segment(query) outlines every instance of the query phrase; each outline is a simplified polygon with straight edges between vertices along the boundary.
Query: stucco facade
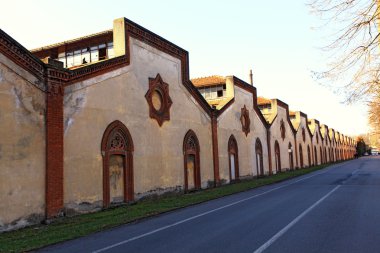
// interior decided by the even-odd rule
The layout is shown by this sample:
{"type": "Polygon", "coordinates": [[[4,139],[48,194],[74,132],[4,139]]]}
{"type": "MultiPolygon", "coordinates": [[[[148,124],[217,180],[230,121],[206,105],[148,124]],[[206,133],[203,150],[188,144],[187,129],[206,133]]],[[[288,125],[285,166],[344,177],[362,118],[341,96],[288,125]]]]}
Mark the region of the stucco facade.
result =
{"type": "Polygon", "coordinates": [[[177,59],[158,50],[136,39],[131,39],[131,64],[118,70],[78,83],[73,84],[65,93],[65,177],[69,183],[65,185],[65,203],[96,202],[101,202],[103,189],[102,184],[102,157],[100,146],[103,134],[108,125],[115,120],[120,120],[128,129],[134,142],[134,181],[139,183],[135,185],[136,198],[149,192],[160,191],[167,189],[182,189],[184,184],[183,155],[183,139],[187,131],[191,129],[196,133],[201,147],[200,160],[201,184],[204,189],[209,181],[213,181],[213,174],[210,118],[196,102],[183,86],[180,77],[181,62],[177,59]],[[169,94],[173,103],[170,113],[170,121],[164,122],[160,128],[155,119],[148,118],[149,110],[148,104],[144,96],[148,89],[149,78],[154,78],[158,73],[169,86],[169,94]]]}
{"type": "Polygon", "coordinates": [[[298,166],[301,168],[312,166],[314,164],[312,154],[312,135],[307,122],[308,122],[307,115],[299,111],[294,113],[291,118],[291,121],[296,132],[296,138],[298,153],[297,151],[298,157],[298,166]]]}
{"type": "MultiPolygon", "coordinates": [[[[268,155],[268,151],[266,141],[267,128],[263,122],[262,116],[258,114],[254,103],[256,95],[254,89],[250,91],[234,84],[234,99],[218,118],[218,128],[219,160],[220,174],[221,178],[228,182],[231,180],[231,167],[233,167],[233,159],[238,159],[238,166],[234,169],[239,171],[239,178],[263,176],[269,174],[268,155]],[[250,123],[250,130],[247,134],[242,131],[241,112],[242,108],[246,108],[248,112],[250,123]],[[229,157],[229,142],[232,135],[237,143],[238,154],[233,158],[229,157]]],[[[237,78],[231,76],[227,78],[227,82],[238,82],[237,78]]]]}
{"type": "Polygon", "coordinates": [[[319,122],[315,120],[308,121],[306,114],[298,113],[294,122],[290,121],[288,105],[277,99],[267,100],[258,98],[256,88],[234,76],[205,78],[211,82],[202,84],[202,78],[194,80],[194,85],[189,78],[189,57],[187,51],[127,19],[123,18],[114,21],[113,29],[95,34],[29,51],[0,29],[0,232],[59,216],[94,211],[114,205],[132,202],[148,195],[173,191],[185,193],[244,179],[250,179],[323,162],[320,152],[324,147],[323,138],[332,139],[325,147],[331,149],[336,141],[336,160],[350,159],[354,155],[355,143],[351,139],[336,131],[329,133],[327,127],[322,138],[319,122]],[[207,97],[205,90],[208,86],[214,97],[207,97]],[[311,149],[311,163],[308,157],[308,145],[311,149]]]}
{"type": "Polygon", "coordinates": [[[35,77],[20,67],[4,55],[0,53],[0,168],[0,227],[22,217],[15,225],[20,226],[28,222],[28,220],[34,221],[44,217],[45,189],[45,101],[44,91],[35,84],[37,81],[35,77]]]}

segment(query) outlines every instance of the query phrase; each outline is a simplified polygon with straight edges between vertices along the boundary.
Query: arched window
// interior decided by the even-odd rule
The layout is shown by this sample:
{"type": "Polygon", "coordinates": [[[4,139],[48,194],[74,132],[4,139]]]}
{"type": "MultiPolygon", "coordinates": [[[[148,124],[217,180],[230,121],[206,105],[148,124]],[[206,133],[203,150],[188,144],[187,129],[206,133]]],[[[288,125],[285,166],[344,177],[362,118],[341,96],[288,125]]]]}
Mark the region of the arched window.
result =
{"type": "Polygon", "coordinates": [[[280,127],[280,131],[281,137],[284,141],[285,137],[285,133],[286,129],[285,131],[285,125],[283,120],[281,118],[280,127]]]}
{"type": "Polygon", "coordinates": [[[231,135],[228,142],[228,150],[229,160],[230,176],[230,180],[232,181],[236,179],[239,179],[239,172],[238,153],[238,148],[236,140],[234,136],[232,135],[231,135]]]}
{"type": "Polygon", "coordinates": [[[321,164],[324,163],[323,153],[322,148],[321,146],[320,149],[320,154],[321,164]]]}
{"type": "Polygon", "coordinates": [[[275,150],[275,158],[276,172],[281,172],[281,163],[280,148],[278,143],[276,139],[274,148],[275,150]]]}
{"type": "Polygon", "coordinates": [[[288,146],[289,160],[289,168],[290,170],[294,169],[293,156],[293,149],[291,144],[290,142],[288,146]]]}
{"type": "Polygon", "coordinates": [[[200,189],[201,185],[200,172],[200,159],[199,155],[200,149],[198,138],[192,130],[189,130],[185,136],[183,144],[184,160],[184,175],[185,181],[184,190],[189,191],[193,190],[200,189]]]}
{"type": "Polygon", "coordinates": [[[308,164],[309,168],[311,165],[311,152],[309,144],[307,147],[308,162],[308,164]]]}
{"type": "Polygon", "coordinates": [[[316,146],[314,146],[314,164],[317,165],[318,165],[318,158],[316,146]]]}
{"type": "Polygon", "coordinates": [[[304,166],[303,159],[303,152],[301,144],[299,144],[299,150],[300,164],[301,168],[305,167],[304,166]]]}
{"type": "Polygon", "coordinates": [[[103,135],[101,146],[101,150],[103,159],[103,206],[107,207],[111,204],[116,204],[122,202],[132,201],[134,198],[133,165],[133,152],[134,148],[131,136],[128,130],[122,122],[118,121],[113,121],[106,129],[103,135]]]}
{"type": "Polygon", "coordinates": [[[263,160],[263,155],[262,146],[261,142],[259,138],[258,139],[257,137],[255,146],[256,156],[256,162],[257,176],[262,176],[264,175],[263,160]]]}
{"type": "Polygon", "coordinates": [[[304,143],[306,138],[305,136],[306,136],[305,132],[305,128],[303,126],[302,129],[302,139],[304,143]]]}

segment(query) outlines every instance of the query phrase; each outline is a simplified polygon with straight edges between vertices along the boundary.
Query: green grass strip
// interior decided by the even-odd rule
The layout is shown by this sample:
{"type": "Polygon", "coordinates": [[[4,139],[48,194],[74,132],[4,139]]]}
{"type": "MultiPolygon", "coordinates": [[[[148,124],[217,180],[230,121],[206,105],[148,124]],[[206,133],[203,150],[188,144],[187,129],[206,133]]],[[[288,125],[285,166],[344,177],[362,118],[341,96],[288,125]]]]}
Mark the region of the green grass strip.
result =
{"type": "Polygon", "coordinates": [[[184,207],[196,204],[240,192],[245,191],[265,185],[271,184],[302,175],[324,168],[331,164],[317,166],[298,170],[284,172],[278,174],[257,179],[244,180],[238,183],[231,184],[187,194],[174,195],[161,197],[157,199],[148,199],[142,200],[133,205],[123,206],[94,213],[86,214],[58,219],[49,225],[37,225],[10,232],[0,233],[0,252],[23,252],[43,247],[52,244],[88,235],[92,233],[111,228],[143,218],[184,207]]]}

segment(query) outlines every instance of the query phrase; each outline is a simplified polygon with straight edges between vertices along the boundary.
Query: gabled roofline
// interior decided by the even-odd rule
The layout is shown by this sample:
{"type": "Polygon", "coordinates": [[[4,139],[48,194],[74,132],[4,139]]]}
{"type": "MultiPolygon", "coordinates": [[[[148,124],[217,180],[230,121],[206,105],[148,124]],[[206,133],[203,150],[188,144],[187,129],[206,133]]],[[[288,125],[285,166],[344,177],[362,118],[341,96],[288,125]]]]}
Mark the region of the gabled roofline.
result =
{"type": "MultiPolygon", "coordinates": [[[[303,111],[297,111],[295,112],[296,114],[299,113],[300,115],[300,117],[304,117],[305,119],[306,124],[306,128],[309,134],[309,137],[312,139],[313,134],[312,134],[308,124],[308,118],[307,114],[302,112],[303,111]]],[[[294,129],[298,132],[301,124],[299,124],[298,129],[294,129]]]]}
{"type": "MultiPolygon", "coordinates": [[[[284,102],[278,99],[273,99],[277,101],[277,105],[285,109],[286,109],[286,118],[288,122],[288,124],[289,124],[294,136],[296,135],[296,131],[292,123],[291,122],[289,114],[289,108],[288,104],[287,104],[284,102]]],[[[273,120],[271,124],[272,124],[274,120],[273,120]]]]}
{"type": "MultiPolygon", "coordinates": [[[[252,94],[253,104],[253,108],[265,128],[268,128],[268,124],[264,117],[263,116],[257,105],[257,91],[255,87],[249,84],[235,76],[230,76],[232,77],[234,86],[236,86],[242,89],[251,93],[252,94]]],[[[217,116],[218,117],[223,114],[223,112],[235,102],[235,98],[233,98],[218,111],[217,116]]]]}
{"type": "Polygon", "coordinates": [[[190,80],[189,75],[189,56],[187,51],[156,34],[126,18],[123,18],[124,22],[126,36],[125,37],[125,45],[126,51],[125,55],[120,56],[72,70],[66,69],[60,69],[44,63],[16,41],[0,29],[0,52],[4,54],[16,63],[38,78],[44,84],[46,75],[56,83],[62,87],[70,86],[74,83],[88,79],[128,65],[130,64],[130,37],[141,41],[180,60],[181,62],[181,70],[182,82],[185,87],[207,114],[211,117],[212,108],[194,86],[190,80]]]}
{"type": "Polygon", "coordinates": [[[27,71],[38,79],[38,83],[34,84],[36,87],[46,92],[46,88],[44,82],[45,64],[28,50],[18,42],[1,29],[0,30],[0,52],[10,59],[19,66],[27,71]]]}

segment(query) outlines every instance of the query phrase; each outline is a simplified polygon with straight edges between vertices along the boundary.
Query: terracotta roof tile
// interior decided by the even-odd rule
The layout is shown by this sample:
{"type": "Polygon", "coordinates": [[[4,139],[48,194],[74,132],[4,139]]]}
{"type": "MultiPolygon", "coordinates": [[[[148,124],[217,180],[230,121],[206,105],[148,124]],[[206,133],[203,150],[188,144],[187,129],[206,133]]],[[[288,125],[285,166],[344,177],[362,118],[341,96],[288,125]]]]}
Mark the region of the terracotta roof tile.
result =
{"type": "Polygon", "coordinates": [[[289,116],[295,116],[296,114],[297,113],[293,111],[289,111],[289,116]]]}
{"type": "Polygon", "coordinates": [[[258,105],[271,104],[271,100],[263,97],[258,97],[257,100],[258,105]]]}
{"type": "Polygon", "coordinates": [[[226,78],[221,76],[214,75],[214,76],[203,77],[199,78],[191,79],[191,80],[195,87],[212,86],[224,84],[226,83],[226,78]]]}

